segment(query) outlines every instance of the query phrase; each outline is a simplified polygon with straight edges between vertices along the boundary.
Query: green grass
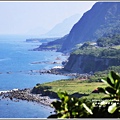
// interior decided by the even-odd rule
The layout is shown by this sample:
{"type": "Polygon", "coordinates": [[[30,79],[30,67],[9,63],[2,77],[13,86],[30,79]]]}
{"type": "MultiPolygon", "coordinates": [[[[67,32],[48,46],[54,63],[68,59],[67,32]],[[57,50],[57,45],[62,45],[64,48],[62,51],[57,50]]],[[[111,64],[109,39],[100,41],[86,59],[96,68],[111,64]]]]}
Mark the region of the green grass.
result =
{"type": "Polygon", "coordinates": [[[103,97],[103,94],[101,93],[92,93],[92,91],[98,87],[105,87],[106,85],[105,83],[99,82],[90,82],[92,83],[81,82],[80,80],[76,79],[72,80],[59,80],[52,82],[50,82],[42,84],[42,85],[46,86],[50,86],[52,88],[48,90],[52,91],[57,92],[58,90],[65,91],[69,94],[72,94],[77,92],[83,94],[88,94],[90,95],[86,97],[93,99],[94,98],[99,98],[103,97]]]}
{"type": "Polygon", "coordinates": [[[111,48],[120,49],[120,45],[115,45],[117,46],[114,46],[111,48]]]}

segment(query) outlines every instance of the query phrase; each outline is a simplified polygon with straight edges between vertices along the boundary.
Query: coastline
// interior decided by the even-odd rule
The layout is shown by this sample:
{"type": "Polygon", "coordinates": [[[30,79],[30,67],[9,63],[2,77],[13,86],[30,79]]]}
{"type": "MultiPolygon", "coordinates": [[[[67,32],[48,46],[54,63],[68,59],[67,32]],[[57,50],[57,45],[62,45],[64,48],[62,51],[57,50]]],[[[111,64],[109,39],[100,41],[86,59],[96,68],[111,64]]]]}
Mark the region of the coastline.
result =
{"type": "Polygon", "coordinates": [[[47,74],[60,75],[74,77],[79,77],[83,75],[89,75],[87,74],[74,73],[66,71],[65,72],[64,68],[61,68],[63,67],[59,66],[54,66],[57,67],[61,67],[59,68],[43,69],[39,70],[34,70],[22,71],[18,71],[14,72],[10,71],[6,72],[0,72],[0,74],[7,74],[20,73],[32,75],[33,74],[41,74],[39,75],[43,74],[47,74]]]}
{"type": "Polygon", "coordinates": [[[29,102],[36,102],[42,104],[46,106],[48,106],[52,107],[51,104],[53,101],[57,100],[57,98],[50,98],[52,97],[48,95],[36,94],[32,93],[30,88],[26,88],[21,90],[19,89],[15,89],[7,91],[0,91],[0,100],[3,99],[9,98],[11,100],[15,102],[19,102],[19,100],[25,100],[29,102]]]}

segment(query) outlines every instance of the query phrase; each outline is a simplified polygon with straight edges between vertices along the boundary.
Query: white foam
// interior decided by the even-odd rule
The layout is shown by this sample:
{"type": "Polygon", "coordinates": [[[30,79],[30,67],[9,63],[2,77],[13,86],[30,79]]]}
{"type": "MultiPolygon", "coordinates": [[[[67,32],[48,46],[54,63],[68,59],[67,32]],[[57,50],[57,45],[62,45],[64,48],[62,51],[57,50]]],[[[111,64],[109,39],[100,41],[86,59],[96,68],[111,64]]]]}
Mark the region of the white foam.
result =
{"type": "Polygon", "coordinates": [[[18,91],[18,89],[11,89],[13,90],[1,91],[0,90],[0,94],[3,93],[11,92],[14,91],[18,91]]]}

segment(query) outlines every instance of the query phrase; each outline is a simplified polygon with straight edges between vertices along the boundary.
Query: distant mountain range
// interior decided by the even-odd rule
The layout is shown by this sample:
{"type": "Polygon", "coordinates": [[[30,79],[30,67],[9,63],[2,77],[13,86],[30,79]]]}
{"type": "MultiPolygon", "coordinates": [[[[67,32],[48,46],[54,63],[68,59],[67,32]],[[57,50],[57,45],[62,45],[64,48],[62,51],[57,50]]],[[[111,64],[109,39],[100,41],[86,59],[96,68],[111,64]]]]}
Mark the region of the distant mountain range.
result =
{"type": "Polygon", "coordinates": [[[49,37],[53,37],[51,38],[56,37],[62,37],[70,32],[70,31],[75,23],[78,22],[78,21],[80,18],[81,17],[80,14],[76,14],[74,15],[69,17],[64,20],[60,23],[56,25],[48,32],[40,36],[49,37]]]}
{"type": "Polygon", "coordinates": [[[78,22],[78,21],[80,18],[81,17],[80,14],[77,14],[73,15],[65,19],[60,23],[59,23],[56,25],[50,30],[45,29],[44,27],[40,27],[29,30],[26,34],[28,35],[35,36],[36,38],[36,36],[40,38],[52,38],[56,37],[54,38],[58,37],[62,37],[70,32],[70,31],[75,23],[78,22]]]}

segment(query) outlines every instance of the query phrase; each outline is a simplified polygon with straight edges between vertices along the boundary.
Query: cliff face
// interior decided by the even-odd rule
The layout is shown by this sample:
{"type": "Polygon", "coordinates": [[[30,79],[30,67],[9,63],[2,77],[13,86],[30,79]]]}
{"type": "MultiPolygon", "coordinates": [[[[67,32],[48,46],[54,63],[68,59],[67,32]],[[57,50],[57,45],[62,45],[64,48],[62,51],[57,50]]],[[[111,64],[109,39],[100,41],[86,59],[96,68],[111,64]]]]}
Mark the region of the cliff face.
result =
{"type": "Polygon", "coordinates": [[[86,41],[94,41],[101,37],[103,35],[108,32],[110,32],[111,28],[117,26],[119,23],[120,25],[120,2],[97,2],[97,3],[93,5],[93,6],[90,10],[83,14],[83,15],[79,21],[74,25],[65,41],[62,46],[61,50],[59,51],[68,51],[72,49],[75,45],[86,41]]]}
{"type": "Polygon", "coordinates": [[[88,55],[79,55],[74,54],[70,55],[68,62],[65,66],[64,69],[70,72],[85,73],[90,73],[91,71],[94,72],[98,71],[105,70],[109,67],[111,66],[115,66],[120,65],[120,61],[119,59],[111,58],[101,58],[88,55]]]}

